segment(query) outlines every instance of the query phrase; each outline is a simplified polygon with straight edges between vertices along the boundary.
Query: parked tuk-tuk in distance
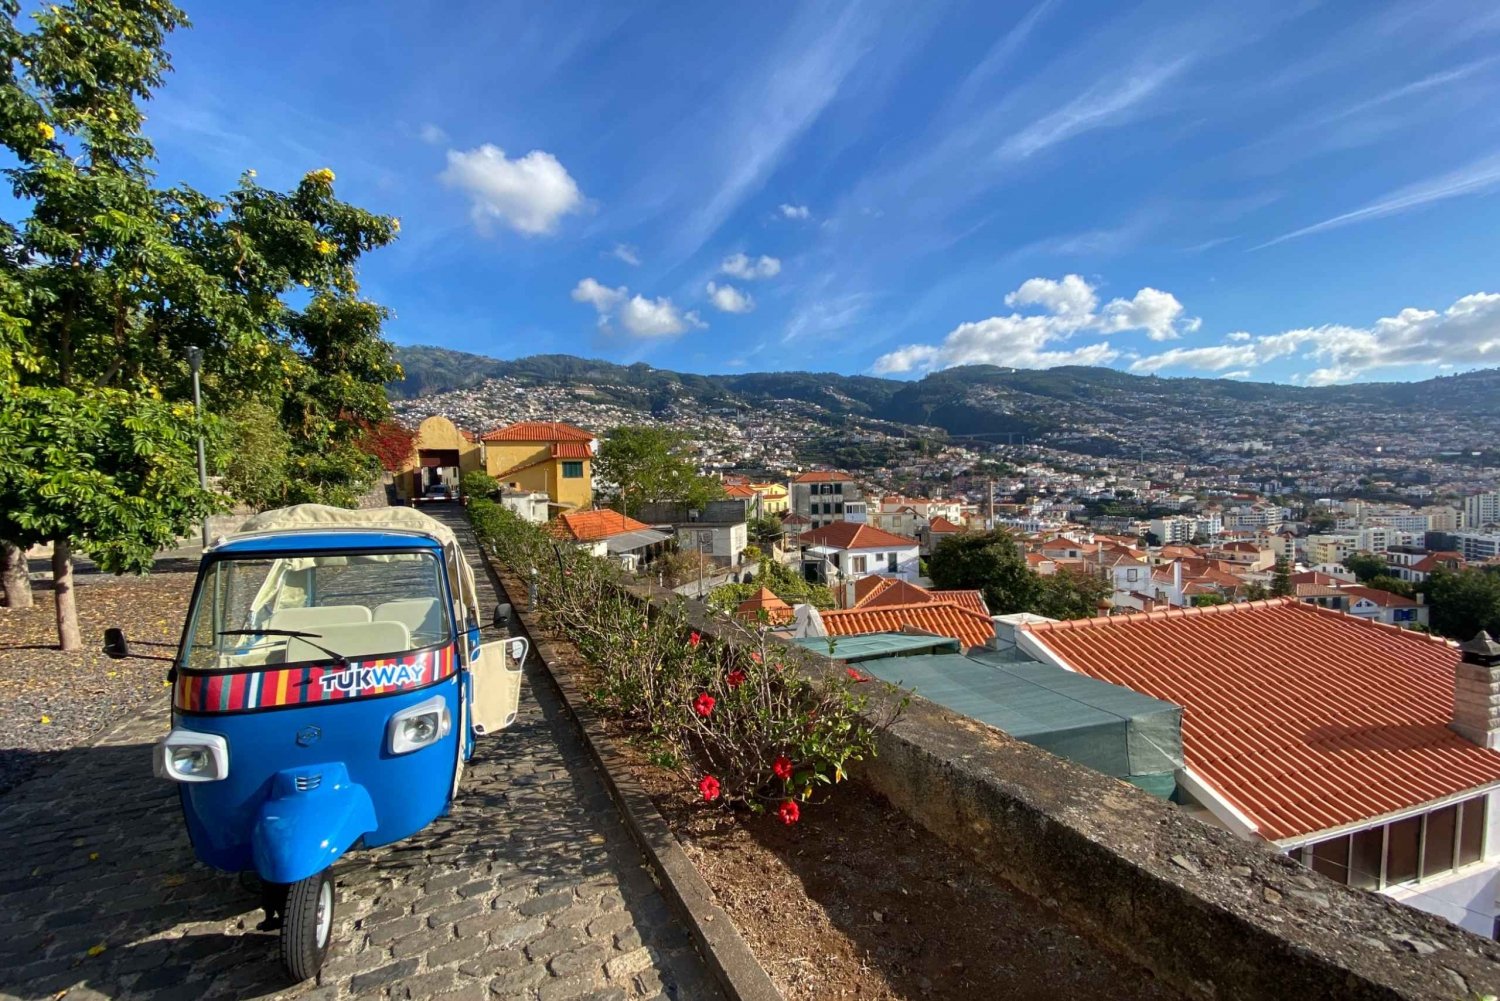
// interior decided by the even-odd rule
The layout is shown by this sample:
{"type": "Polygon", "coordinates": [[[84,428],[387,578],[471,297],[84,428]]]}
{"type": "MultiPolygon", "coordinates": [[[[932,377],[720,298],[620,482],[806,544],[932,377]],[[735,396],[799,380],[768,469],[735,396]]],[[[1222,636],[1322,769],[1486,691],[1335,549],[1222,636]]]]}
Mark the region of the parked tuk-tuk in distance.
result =
{"type": "MultiPolygon", "coordinates": [[[[335,902],[330,867],[350,849],[377,847],[411,836],[448,810],[477,737],[504,729],[516,718],[526,639],[481,640],[481,629],[509,625],[509,606],[497,607],[492,623],[481,623],[472,570],[447,526],[409,507],[354,511],[316,505],[302,505],[261,513],[204,551],[177,655],[171,659],[172,729],[155,747],[155,772],[178,783],[188,832],[197,859],[222,871],[258,873],[264,890],[265,930],[280,930],[280,957],[298,982],[316,975],[329,949],[335,902]]],[[[104,652],[115,658],[131,655],[122,631],[107,630],[104,652]]]]}

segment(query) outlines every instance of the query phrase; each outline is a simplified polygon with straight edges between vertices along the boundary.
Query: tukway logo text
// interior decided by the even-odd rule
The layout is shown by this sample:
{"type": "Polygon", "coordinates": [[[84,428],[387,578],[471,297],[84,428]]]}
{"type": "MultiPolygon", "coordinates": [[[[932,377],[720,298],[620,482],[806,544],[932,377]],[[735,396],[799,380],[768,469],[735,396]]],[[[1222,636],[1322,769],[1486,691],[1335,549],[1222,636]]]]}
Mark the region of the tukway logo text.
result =
{"type": "Polygon", "coordinates": [[[363,668],[348,667],[335,674],[323,676],[320,680],[324,692],[340,691],[353,694],[370,689],[418,684],[423,681],[425,670],[422,665],[389,665],[363,668]]]}

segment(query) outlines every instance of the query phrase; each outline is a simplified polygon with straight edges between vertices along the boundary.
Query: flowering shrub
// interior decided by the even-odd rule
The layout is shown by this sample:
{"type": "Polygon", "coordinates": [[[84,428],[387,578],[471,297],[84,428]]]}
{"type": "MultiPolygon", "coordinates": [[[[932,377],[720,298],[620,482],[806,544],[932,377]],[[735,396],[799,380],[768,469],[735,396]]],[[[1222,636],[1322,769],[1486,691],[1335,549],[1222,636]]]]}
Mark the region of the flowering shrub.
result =
{"type": "Polygon", "coordinates": [[[469,513],[483,546],[523,578],[534,575],[543,622],[569,637],[598,674],[589,697],[601,712],[631,725],[660,751],[651,758],[678,770],[703,801],[773,812],[782,823],[794,825],[817,792],[844,779],[849,763],[873,754],[878,730],[890,724],[904,702],[874,721],[865,683],[873,679],[857,671],[827,680],[813,681],[791,661],[798,653],[770,641],[764,628],[746,627],[727,617],[711,637],[687,626],[685,603],[653,608],[626,592],[615,566],[569,545],[555,543],[546,533],[487,500],[475,499],[469,513]]]}

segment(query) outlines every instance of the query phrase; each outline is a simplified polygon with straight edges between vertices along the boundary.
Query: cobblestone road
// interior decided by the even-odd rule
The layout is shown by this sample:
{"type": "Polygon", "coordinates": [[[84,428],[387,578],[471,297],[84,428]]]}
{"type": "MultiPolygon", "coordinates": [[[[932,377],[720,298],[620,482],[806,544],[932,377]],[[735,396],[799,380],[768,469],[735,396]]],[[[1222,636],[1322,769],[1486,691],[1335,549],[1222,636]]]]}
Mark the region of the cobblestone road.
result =
{"type": "MultiPolygon", "coordinates": [[[[257,893],[192,861],[173,787],[151,777],[149,744],[167,729],[165,704],[113,730],[99,744],[60,753],[33,779],[0,798],[0,999],[179,998],[521,998],[539,1001],[639,998],[718,999],[719,991],[655,886],[550,686],[529,663],[521,716],[513,728],[481,742],[452,813],[405,843],[344,858],[334,869],[340,895],[333,949],[319,981],[288,988],[278,960],[276,936],[253,930],[260,917],[257,893]]],[[[485,571],[477,566],[485,608],[494,600],[485,571]]]]}

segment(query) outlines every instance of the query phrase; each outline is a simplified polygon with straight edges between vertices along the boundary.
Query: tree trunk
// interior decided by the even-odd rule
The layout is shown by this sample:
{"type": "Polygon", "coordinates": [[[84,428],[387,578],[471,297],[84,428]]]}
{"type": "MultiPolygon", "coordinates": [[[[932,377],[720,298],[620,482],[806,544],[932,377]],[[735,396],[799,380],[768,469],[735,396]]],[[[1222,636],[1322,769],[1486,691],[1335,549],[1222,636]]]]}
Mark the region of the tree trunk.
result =
{"type": "Polygon", "coordinates": [[[21,547],[0,539],[0,580],[3,580],[4,598],[4,607],[15,609],[31,608],[33,604],[32,592],[29,578],[26,551],[21,547]]]}
{"type": "Polygon", "coordinates": [[[52,558],[57,629],[60,649],[65,652],[75,652],[83,648],[77,617],[70,542],[65,539],[55,540],[52,558]]]}

